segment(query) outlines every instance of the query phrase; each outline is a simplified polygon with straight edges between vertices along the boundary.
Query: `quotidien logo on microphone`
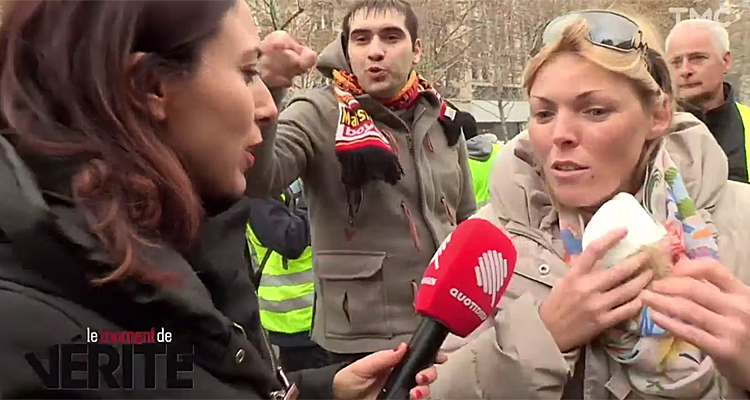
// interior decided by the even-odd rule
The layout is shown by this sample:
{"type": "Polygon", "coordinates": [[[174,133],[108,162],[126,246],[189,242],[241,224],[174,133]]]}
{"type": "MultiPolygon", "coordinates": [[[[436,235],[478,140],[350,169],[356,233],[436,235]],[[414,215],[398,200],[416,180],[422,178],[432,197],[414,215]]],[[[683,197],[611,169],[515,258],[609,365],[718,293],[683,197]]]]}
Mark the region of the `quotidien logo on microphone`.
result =
{"type": "MultiPolygon", "coordinates": [[[[478,263],[475,268],[476,282],[478,287],[482,289],[485,294],[491,296],[491,304],[496,304],[497,296],[504,284],[508,276],[508,269],[507,262],[499,252],[493,250],[483,253],[478,259],[478,263]]],[[[450,294],[452,296],[476,315],[483,321],[487,319],[487,315],[482,308],[470,297],[456,288],[450,288],[450,294]]]]}
{"type": "Polygon", "coordinates": [[[508,265],[502,254],[494,250],[484,253],[478,260],[478,264],[475,268],[476,279],[478,287],[482,288],[484,292],[492,297],[492,304],[496,304],[497,295],[508,277],[508,265]]]}
{"type": "Polygon", "coordinates": [[[157,365],[166,366],[166,379],[160,376],[158,389],[193,389],[193,346],[188,344],[172,343],[172,334],[163,328],[140,332],[93,330],[87,327],[86,342],[81,342],[81,335],[77,335],[68,343],[52,346],[45,357],[40,358],[36,353],[29,353],[25,355],[26,360],[48,390],[93,389],[107,388],[114,389],[134,389],[134,382],[142,382],[146,389],[157,389],[157,365]],[[134,376],[134,362],[140,356],[144,362],[137,361],[143,376],[134,376]],[[159,358],[166,358],[165,362],[159,358]]]}

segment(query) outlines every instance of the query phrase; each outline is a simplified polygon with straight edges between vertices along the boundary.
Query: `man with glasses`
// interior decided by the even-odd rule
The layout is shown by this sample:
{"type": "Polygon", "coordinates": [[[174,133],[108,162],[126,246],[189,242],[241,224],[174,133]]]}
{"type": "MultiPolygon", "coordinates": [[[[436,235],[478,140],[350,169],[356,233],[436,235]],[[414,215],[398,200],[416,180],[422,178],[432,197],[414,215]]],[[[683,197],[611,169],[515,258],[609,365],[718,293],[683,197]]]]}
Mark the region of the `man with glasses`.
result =
{"type": "Polygon", "coordinates": [[[729,179],[748,183],[750,139],[750,107],[737,103],[732,86],[724,80],[732,65],[729,37],[724,27],[719,22],[703,19],[681,21],[673,28],[666,40],[666,50],[678,87],[678,96],[681,106],[704,122],[717,140],[729,159],[729,179]]]}

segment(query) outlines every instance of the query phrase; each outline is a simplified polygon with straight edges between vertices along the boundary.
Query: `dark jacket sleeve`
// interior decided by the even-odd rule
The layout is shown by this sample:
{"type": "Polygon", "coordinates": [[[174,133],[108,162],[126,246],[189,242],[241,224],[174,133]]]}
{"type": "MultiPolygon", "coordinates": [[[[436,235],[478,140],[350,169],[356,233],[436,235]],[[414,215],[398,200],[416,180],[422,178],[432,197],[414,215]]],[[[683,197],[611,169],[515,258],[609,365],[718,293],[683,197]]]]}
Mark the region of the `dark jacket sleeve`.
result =
{"type": "Polygon", "coordinates": [[[289,259],[298,259],[311,243],[311,234],[309,221],[305,209],[290,211],[280,198],[250,199],[250,225],[256,236],[263,246],[276,252],[289,259]]]}
{"type": "Polygon", "coordinates": [[[344,362],[343,364],[336,364],[321,368],[296,371],[289,374],[290,381],[294,382],[298,385],[300,393],[300,398],[306,400],[327,400],[334,399],[333,390],[333,380],[336,373],[349,364],[344,362]]]}

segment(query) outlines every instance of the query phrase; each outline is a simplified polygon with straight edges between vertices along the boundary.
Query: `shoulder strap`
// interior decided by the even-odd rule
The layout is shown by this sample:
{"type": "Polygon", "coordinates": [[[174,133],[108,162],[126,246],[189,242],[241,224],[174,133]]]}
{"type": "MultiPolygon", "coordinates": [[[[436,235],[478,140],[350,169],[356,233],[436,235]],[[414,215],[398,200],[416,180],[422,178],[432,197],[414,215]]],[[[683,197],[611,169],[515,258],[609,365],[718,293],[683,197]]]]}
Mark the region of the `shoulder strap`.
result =
{"type": "Polygon", "coordinates": [[[259,269],[258,274],[261,275],[264,268],[267,263],[268,260],[273,252],[269,249],[268,248],[264,255],[264,257],[259,266],[259,269]]]}
{"type": "Polygon", "coordinates": [[[254,284],[256,288],[260,287],[260,284],[264,268],[272,252],[269,250],[267,250],[262,261],[261,262],[257,271],[252,274],[252,279],[254,284]]]}
{"type": "MultiPolygon", "coordinates": [[[[257,256],[258,252],[250,236],[250,233],[247,234],[246,240],[248,244],[249,248],[251,264],[250,268],[249,273],[254,284],[256,288],[259,287],[261,277],[264,269],[272,253],[271,249],[266,249],[264,256],[260,263],[257,264],[257,271],[251,263],[257,263],[257,256]]],[[[251,230],[252,228],[248,222],[246,229],[251,230]]]]}

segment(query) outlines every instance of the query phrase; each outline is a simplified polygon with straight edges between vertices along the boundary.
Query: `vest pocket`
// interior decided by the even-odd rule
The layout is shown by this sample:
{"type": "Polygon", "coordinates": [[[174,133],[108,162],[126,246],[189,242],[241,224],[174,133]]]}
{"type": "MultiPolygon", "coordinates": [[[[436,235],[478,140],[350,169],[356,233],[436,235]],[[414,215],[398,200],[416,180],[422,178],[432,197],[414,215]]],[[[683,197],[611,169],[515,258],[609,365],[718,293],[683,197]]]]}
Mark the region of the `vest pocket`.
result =
{"type": "Polygon", "coordinates": [[[323,306],[315,312],[322,314],[325,336],[331,338],[348,338],[377,337],[388,338],[392,335],[388,329],[385,311],[386,305],[383,281],[382,266],[386,253],[382,252],[331,250],[316,252],[313,258],[314,262],[313,270],[319,281],[318,295],[323,306]]]}

